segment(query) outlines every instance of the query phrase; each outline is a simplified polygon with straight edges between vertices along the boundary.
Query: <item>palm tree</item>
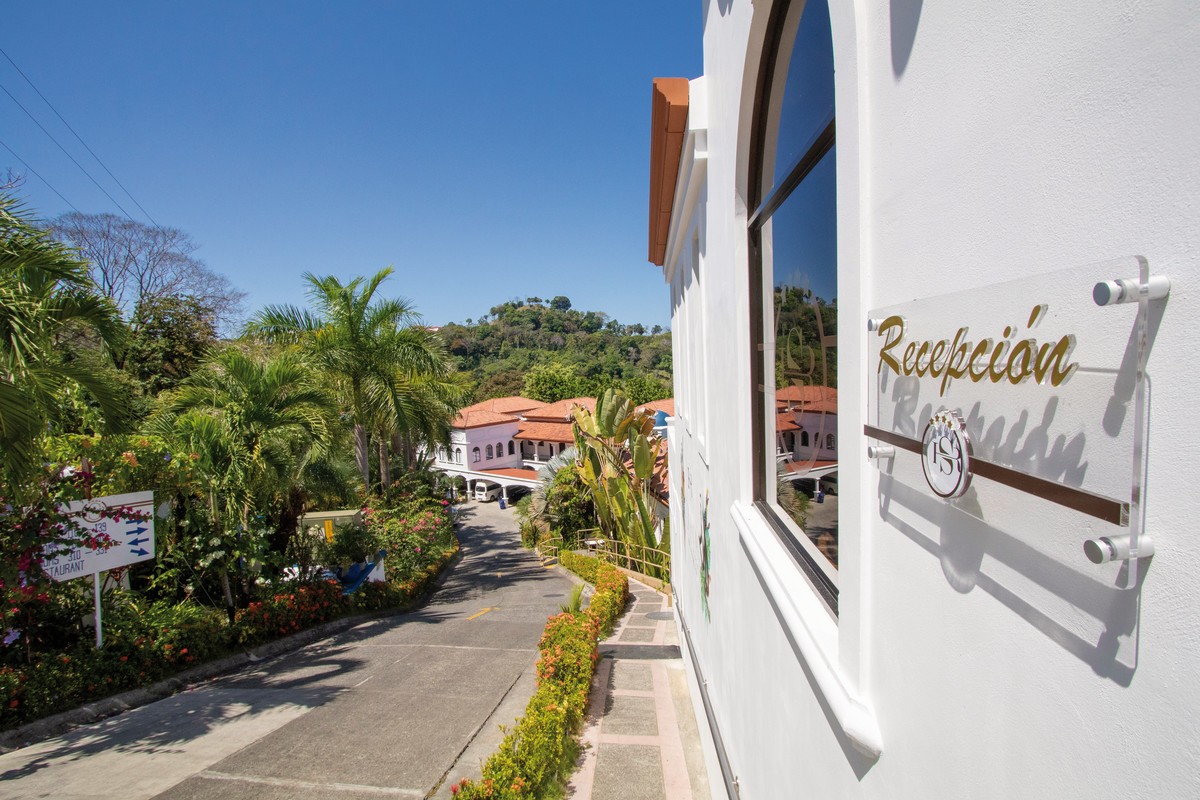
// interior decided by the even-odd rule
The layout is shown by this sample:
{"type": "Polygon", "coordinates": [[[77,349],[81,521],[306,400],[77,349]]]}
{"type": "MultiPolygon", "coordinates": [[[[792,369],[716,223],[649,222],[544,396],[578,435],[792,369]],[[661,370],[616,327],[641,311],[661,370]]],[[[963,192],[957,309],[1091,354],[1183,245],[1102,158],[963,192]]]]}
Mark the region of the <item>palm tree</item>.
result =
{"type": "MultiPolygon", "coordinates": [[[[160,406],[145,425],[145,433],[156,435],[184,450],[196,454],[198,471],[206,479],[212,523],[216,526],[214,541],[220,542],[223,521],[240,523],[239,530],[250,531],[254,512],[274,518],[281,508],[290,504],[307,468],[327,453],[330,443],[334,405],[331,397],[320,387],[314,370],[296,355],[287,353],[259,361],[232,347],[211,356],[177,388],[160,395],[160,406]]],[[[219,544],[215,557],[228,612],[232,621],[234,601],[229,574],[235,561],[231,549],[219,544]]]]}
{"type": "Polygon", "coordinates": [[[450,419],[456,399],[451,364],[440,337],[424,328],[409,302],[402,299],[375,299],[375,293],[392,271],[389,266],[368,279],[358,277],[345,284],[332,276],[318,277],[307,272],[304,276],[316,313],[290,306],[268,306],[250,323],[249,331],[273,342],[298,344],[331,379],[339,392],[353,424],[355,459],[365,488],[370,489],[369,450],[372,432],[384,442],[389,435],[435,436],[442,430],[439,418],[450,419]]]}
{"type": "Polygon", "coordinates": [[[164,394],[161,407],[147,424],[147,432],[159,435],[200,456],[198,467],[208,478],[215,512],[218,491],[232,514],[247,524],[252,506],[262,510],[288,491],[307,465],[327,452],[331,441],[332,397],[320,387],[314,371],[295,354],[282,354],[260,362],[231,347],[212,356],[176,389],[164,394]]]}
{"type": "Polygon", "coordinates": [[[80,329],[88,331],[105,354],[120,342],[126,332],[113,303],[99,295],[88,274],[87,264],[34,225],[23,208],[12,198],[0,194],[0,449],[4,454],[3,472],[14,485],[35,466],[35,442],[67,390],[74,386],[83,387],[102,409],[107,432],[118,432],[129,420],[129,407],[124,396],[96,365],[67,359],[58,347],[61,338],[80,329]]]}

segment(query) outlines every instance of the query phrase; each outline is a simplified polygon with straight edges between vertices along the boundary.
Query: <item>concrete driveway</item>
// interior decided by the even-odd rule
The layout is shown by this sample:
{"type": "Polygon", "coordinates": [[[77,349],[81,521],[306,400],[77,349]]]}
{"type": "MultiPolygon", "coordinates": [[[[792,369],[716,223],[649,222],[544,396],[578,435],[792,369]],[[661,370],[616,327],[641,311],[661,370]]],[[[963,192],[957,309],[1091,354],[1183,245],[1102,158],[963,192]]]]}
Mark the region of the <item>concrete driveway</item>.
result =
{"type": "Polygon", "coordinates": [[[462,559],[429,603],[418,612],[367,622],[334,637],[69,734],[0,756],[0,798],[176,798],[355,798],[449,796],[449,784],[462,776],[478,776],[478,763],[501,740],[497,724],[511,724],[532,694],[536,646],[546,619],[567,598],[573,583],[558,571],[545,569],[520,544],[511,510],[500,511],[496,503],[470,503],[461,520],[462,559]]]}

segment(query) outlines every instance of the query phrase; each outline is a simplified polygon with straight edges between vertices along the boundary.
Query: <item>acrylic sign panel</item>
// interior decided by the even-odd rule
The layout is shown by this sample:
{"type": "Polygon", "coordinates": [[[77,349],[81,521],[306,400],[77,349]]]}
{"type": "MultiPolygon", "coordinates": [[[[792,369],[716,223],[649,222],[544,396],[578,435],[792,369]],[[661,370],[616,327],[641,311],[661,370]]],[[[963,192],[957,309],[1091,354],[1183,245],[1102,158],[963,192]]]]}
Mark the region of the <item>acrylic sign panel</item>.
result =
{"type": "MultiPolygon", "coordinates": [[[[1137,303],[1099,307],[1091,293],[1101,280],[1146,276],[1145,261],[1131,257],[872,310],[867,340],[869,381],[867,436],[897,447],[896,459],[925,459],[925,477],[934,463],[930,442],[938,432],[954,433],[953,417],[960,421],[973,479],[969,489],[944,501],[1004,529],[1027,520],[1047,503],[1080,514],[1083,527],[1126,528],[1136,505],[1142,436],[1135,409],[1149,387],[1139,367],[1139,334],[1145,321],[1137,303]]],[[[960,443],[955,438],[943,451],[952,454],[960,443]]],[[[921,487],[933,496],[935,482],[921,487]]],[[[955,468],[952,460],[942,457],[947,469],[955,468]]]]}

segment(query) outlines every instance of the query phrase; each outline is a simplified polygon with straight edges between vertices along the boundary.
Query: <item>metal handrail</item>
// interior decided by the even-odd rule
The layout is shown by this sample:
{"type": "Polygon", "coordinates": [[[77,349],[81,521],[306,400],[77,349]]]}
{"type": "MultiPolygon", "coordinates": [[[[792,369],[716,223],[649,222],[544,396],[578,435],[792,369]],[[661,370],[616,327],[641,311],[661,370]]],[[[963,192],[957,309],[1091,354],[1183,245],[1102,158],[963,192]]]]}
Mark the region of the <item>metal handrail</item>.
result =
{"type": "Polygon", "coordinates": [[[600,552],[607,561],[661,581],[665,585],[670,584],[670,554],[665,551],[637,544],[632,544],[606,537],[599,533],[599,529],[584,529],[577,532],[581,535],[589,533],[598,534],[582,539],[588,548],[600,552]],[[638,564],[640,568],[634,569],[633,564],[638,564]]]}
{"type": "Polygon", "coordinates": [[[544,561],[551,559],[557,559],[560,551],[563,547],[564,541],[561,536],[549,538],[541,542],[536,545],[536,550],[540,558],[544,561]]]}

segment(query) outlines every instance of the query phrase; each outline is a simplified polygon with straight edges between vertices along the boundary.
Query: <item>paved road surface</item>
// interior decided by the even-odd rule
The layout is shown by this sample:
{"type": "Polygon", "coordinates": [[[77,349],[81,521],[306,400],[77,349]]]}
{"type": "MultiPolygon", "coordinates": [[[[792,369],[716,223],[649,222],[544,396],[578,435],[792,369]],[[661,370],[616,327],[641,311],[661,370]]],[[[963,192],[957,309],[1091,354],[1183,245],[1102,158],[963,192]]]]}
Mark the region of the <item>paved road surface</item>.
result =
{"type": "Polygon", "coordinates": [[[495,503],[471,504],[462,525],[463,559],[427,606],[411,614],[367,622],[339,635],[215,681],[58,738],[0,756],[0,798],[230,799],[423,797],[448,795],[449,784],[473,770],[500,740],[497,723],[512,723],[532,693],[536,645],[547,618],[566,598],[573,584],[557,570],[545,570],[519,543],[511,510],[501,512],[495,503]]]}

